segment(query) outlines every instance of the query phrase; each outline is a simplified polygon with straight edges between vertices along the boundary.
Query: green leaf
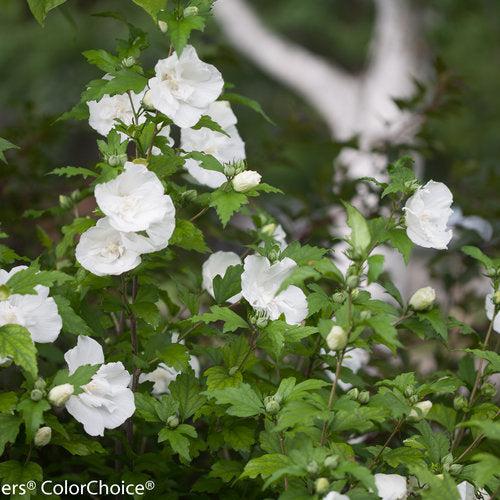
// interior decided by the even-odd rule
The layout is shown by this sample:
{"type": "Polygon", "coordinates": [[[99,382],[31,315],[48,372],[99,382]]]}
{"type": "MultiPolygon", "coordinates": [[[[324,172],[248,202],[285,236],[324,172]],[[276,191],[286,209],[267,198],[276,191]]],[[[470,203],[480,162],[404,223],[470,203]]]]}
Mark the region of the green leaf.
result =
{"type": "Polygon", "coordinates": [[[183,370],[187,368],[189,364],[189,353],[187,349],[184,345],[177,343],[172,343],[162,348],[157,350],[156,353],[157,357],[168,366],[172,367],[176,370],[183,370]]]}
{"type": "Polygon", "coordinates": [[[376,315],[367,320],[367,324],[373,329],[379,341],[391,349],[392,352],[396,352],[397,348],[402,346],[397,337],[397,331],[393,324],[392,317],[387,315],[376,315]]]}
{"type": "MultiPolygon", "coordinates": [[[[328,249],[307,245],[302,245],[298,242],[294,241],[281,253],[281,258],[287,257],[292,259],[300,266],[313,265],[321,261],[326,253],[328,253],[328,249]]],[[[338,271],[341,277],[340,271],[336,270],[336,266],[334,265],[329,269],[334,273],[338,271]]]]}
{"type": "Polygon", "coordinates": [[[2,392],[0,395],[0,413],[12,413],[17,403],[18,398],[16,392],[2,392]]]}
{"type": "Polygon", "coordinates": [[[155,20],[156,20],[158,13],[162,10],[166,8],[167,0],[131,0],[136,4],[141,7],[155,20]]]}
{"type": "Polygon", "coordinates": [[[472,427],[480,429],[481,433],[485,435],[487,439],[500,440],[500,422],[496,421],[484,420],[470,420],[459,425],[462,427],[472,427]]]}
{"type": "Polygon", "coordinates": [[[384,261],[384,255],[372,255],[367,259],[368,267],[368,283],[375,282],[383,271],[384,261]]]}
{"type": "Polygon", "coordinates": [[[34,379],[38,376],[38,369],[36,355],[37,352],[28,330],[19,325],[5,325],[0,327],[0,357],[11,357],[14,363],[22,368],[34,379]]]}
{"type": "Polygon", "coordinates": [[[481,488],[495,479],[498,478],[498,474],[500,469],[500,458],[494,455],[487,453],[477,453],[471,458],[476,463],[472,465],[470,470],[475,484],[481,488]]]}
{"type": "Polygon", "coordinates": [[[249,451],[251,447],[255,442],[255,429],[246,422],[246,424],[236,425],[224,425],[222,432],[224,442],[231,448],[238,451],[249,451]]]}
{"type": "Polygon", "coordinates": [[[240,462],[233,460],[219,460],[211,466],[211,470],[208,475],[209,477],[220,478],[223,482],[228,483],[239,476],[242,471],[242,465],[240,462]]]}
{"type": "Polygon", "coordinates": [[[21,463],[14,460],[10,460],[0,464],[0,479],[2,479],[2,484],[19,485],[25,485],[30,481],[41,481],[43,477],[43,472],[41,467],[37,463],[31,462],[21,463]]]}
{"type": "Polygon", "coordinates": [[[192,322],[202,322],[206,324],[220,321],[224,322],[223,333],[227,333],[235,331],[239,328],[247,329],[250,328],[247,322],[232,310],[226,307],[222,307],[215,305],[210,308],[210,311],[201,315],[193,316],[191,319],[192,322]]]}
{"type": "Polygon", "coordinates": [[[193,250],[202,253],[209,251],[209,249],[204,238],[203,232],[188,220],[177,220],[174,232],[170,241],[170,245],[178,246],[187,250],[193,250]]]}
{"type": "Polygon", "coordinates": [[[80,456],[86,456],[98,454],[105,454],[106,451],[98,440],[73,432],[68,431],[68,427],[65,427],[68,436],[60,435],[52,435],[51,444],[61,446],[73,455],[80,456]]]}
{"type": "Polygon", "coordinates": [[[292,465],[291,459],[285,455],[277,453],[271,453],[273,454],[268,454],[252,459],[246,464],[243,472],[240,477],[240,479],[247,477],[253,479],[260,475],[263,478],[269,477],[272,474],[282,468],[292,465]]]}
{"type": "Polygon", "coordinates": [[[84,391],[81,387],[89,383],[101,365],[82,365],[76,369],[74,373],[70,375],[68,369],[63,369],[59,371],[54,378],[52,385],[52,387],[68,383],[74,386],[74,395],[78,395],[84,391]]]}
{"type": "Polygon", "coordinates": [[[43,413],[51,408],[51,407],[47,400],[34,401],[30,399],[25,399],[18,404],[17,409],[21,412],[26,431],[28,441],[32,440],[37,430],[43,422],[43,413]]]}
{"type": "Polygon", "coordinates": [[[248,107],[259,114],[267,121],[272,125],[276,125],[274,121],[265,113],[261,106],[257,101],[236,93],[225,93],[219,98],[222,100],[226,100],[234,104],[239,104],[248,107]]]}
{"type": "Polygon", "coordinates": [[[411,252],[413,248],[413,244],[407,235],[404,229],[397,228],[393,229],[389,232],[389,239],[394,248],[400,252],[403,257],[406,264],[408,264],[411,252]]]}
{"type": "Polygon", "coordinates": [[[183,459],[189,462],[191,459],[189,452],[190,441],[186,436],[197,438],[197,433],[195,428],[190,425],[182,424],[175,429],[165,428],[161,430],[158,436],[158,443],[168,441],[174,452],[179,454],[183,459]]]}
{"type": "Polygon", "coordinates": [[[222,277],[218,275],[213,279],[213,286],[215,299],[218,304],[223,304],[229,299],[241,292],[241,275],[243,271],[243,265],[229,266],[222,277]]]}
{"type": "Polygon", "coordinates": [[[4,451],[6,443],[14,443],[16,439],[19,432],[21,421],[19,417],[14,415],[0,414],[0,455],[2,455],[4,451]]]}
{"type": "Polygon", "coordinates": [[[406,156],[399,159],[393,164],[389,165],[388,170],[390,178],[390,182],[381,194],[382,198],[391,193],[410,193],[416,186],[417,181],[413,169],[414,160],[410,157],[406,156]]]}
{"type": "Polygon", "coordinates": [[[483,264],[486,269],[487,269],[493,266],[493,261],[487,256],[478,248],[473,246],[465,246],[460,250],[465,254],[473,258],[483,264]]]}
{"type": "Polygon", "coordinates": [[[82,102],[86,102],[94,100],[99,100],[105,95],[111,95],[122,94],[131,91],[139,93],[144,89],[147,84],[147,80],[146,77],[130,69],[122,69],[122,70],[115,72],[114,78],[110,80],[99,79],[89,82],[86,90],[82,93],[81,100],[82,102]]]}
{"type": "Polygon", "coordinates": [[[193,415],[205,402],[205,398],[201,393],[199,382],[195,376],[189,373],[180,373],[177,377],[169,386],[170,392],[175,401],[179,402],[179,412],[182,419],[185,420],[193,415]]]}
{"type": "Polygon", "coordinates": [[[225,191],[221,189],[218,189],[211,193],[209,206],[215,208],[215,209],[224,228],[234,214],[244,205],[248,203],[248,199],[245,194],[232,191],[225,191]]]}
{"type": "Polygon", "coordinates": [[[138,318],[142,320],[146,323],[156,329],[160,324],[161,318],[160,312],[157,305],[155,303],[145,302],[136,302],[131,305],[132,310],[138,318]]]}
{"type": "Polygon", "coordinates": [[[40,25],[43,26],[46,17],[49,11],[66,2],[66,0],[27,0],[30,9],[33,15],[40,25]]]}
{"type": "Polygon", "coordinates": [[[445,318],[443,317],[439,308],[435,307],[435,308],[427,312],[422,312],[417,315],[419,319],[426,321],[430,324],[435,332],[446,342],[448,338],[448,326],[445,318]]]}
{"type": "Polygon", "coordinates": [[[67,167],[61,167],[51,170],[49,174],[68,177],[68,178],[81,175],[85,178],[90,177],[97,177],[98,174],[89,169],[81,167],[65,166],[67,167]]]}
{"type": "Polygon", "coordinates": [[[484,351],[477,349],[465,349],[466,352],[469,352],[480,358],[487,360],[491,364],[491,368],[496,372],[500,372],[500,355],[495,352],[491,351],[484,351]]]}
{"type": "Polygon", "coordinates": [[[6,284],[12,294],[35,294],[34,286],[39,285],[50,287],[56,283],[59,284],[74,280],[71,276],[60,271],[40,271],[38,264],[33,264],[29,267],[19,271],[10,277],[6,284]]]}
{"type": "Polygon", "coordinates": [[[217,404],[223,405],[228,404],[227,414],[239,417],[249,417],[265,413],[264,407],[260,397],[257,394],[251,387],[249,384],[244,383],[237,387],[229,387],[222,389],[218,389],[207,392],[208,395],[216,399],[217,404]]]}
{"type": "Polygon", "coordinates": [[[180,56],[188,41],[192,31],[195,30],[203,31],[205,27],[205,20],[203,16],[196,15],[185,17],[177,17],[176,13],[172,12],[165,16],[163,16],[161,12],[159,18],[167,22],[169,36],[172,43],[178,56],[180,56]]]}
{"type": "Polygon", "coordinates": [[[7,163],[4,153],[4,151],[11,149],[19,149],[19,147],[10,142],[5,139],[0,137],[0,161],[7,163]]]}
{"type": "Polygon", "coordinates": [[[229,134],[215,121],[211,117],[207,115],[203,115],[195,126],[191,127],[192,129],[197,130],[203,128],[207,128],[214,131],[218,132],[229,137],[229,134]]]}
{"type": "Polygon", "coordinates": [[[225,367],[219,366],[214,366],[207,369],[204,374],[207,378],[206,382],[208,391],[211,391],[217,389],[222,389],[228,387],[236,387],[241,384],[243,379],[242,374],[239,370],[233,375],[229,375],[228,371],[225,367]]]}
{"type": "Polygon", "coordinates": [[[386,463],[395,468],[401,465],[406,466],[425,466],[425,462],[423,453],[419,450],[412,448],[403,446],[399,448],[393,449],[389,449],[383,453],[382,458],[386,463]]]}
{"type": "Polygon", "coordinates": [[[350,241],[353,248],[359,255],[363,255],[367,250],[371,241],[371,236],[367,222],[363,215],[358,210],[348,203],[345,203],[345,207],[347,212],[347,223],[351,230],[350,241]]]}
{"type": "Polygon", "coordinates": [[[94,334],[92,330],[80,316],[76,314],[70,304],[70,301],[64,297],[56,294],[53,298],[57,306],[59,315],[61,316],[63,324],[63,331],[76,335],[82,335],[91,336],[94,334]]]}

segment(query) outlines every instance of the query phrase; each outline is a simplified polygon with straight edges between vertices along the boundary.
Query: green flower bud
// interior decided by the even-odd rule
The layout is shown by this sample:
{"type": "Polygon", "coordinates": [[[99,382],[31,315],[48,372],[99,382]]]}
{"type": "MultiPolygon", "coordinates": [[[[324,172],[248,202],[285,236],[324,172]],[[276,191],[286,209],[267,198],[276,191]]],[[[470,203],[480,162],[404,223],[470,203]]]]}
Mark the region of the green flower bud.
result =
{"type": "Polygon", "coordinates": [[[33,401],[39,401],[42,399],[43,399],[44,394],[41,390],[37,389],[33,389],[31,392],[30,397],[33,401]]]}
{"type": "Polygon", "coordinates": [[[154,111],[155,109],[152,103],[151,98],[151,91],[149,90],[148,89],[145,93],[141,102],[143,108],[149,111],[154,111]]]}
{"type": "Polygon", "coordinates": [[[238,366],[234,366],[230,368],[228,372],[230,376],[234,376],[239,370],[239,368],[238,366]]]}
{"type": "Polygon", "coordinates": [[[352,400],[356,401],[358,398],[360,393],[359,389],[355,388],[351,388],[346,394],[347,397],[352,400]]]}
{"type": "Polygon", "coordinates": [[[330,332],[326,338],[326,342],[330,350],[334,351],[343,349],[346,346],[348,338],[347,332],[339,325],[335,325],[331,328],[330,332]]]}
{"type": "Polygon", "coordinates": [[[48,444],[51,440],[52,433],[52,429],[46,426],[44,427],[39,428],[35,435],[34,440],[34,444],[38,447],[42,447],[48,444]]]}
{"type": "Polygon", "coordinates": [[[414,404],[418,402],[419,398],[417,394],[410,395],[408,399],[411,404],[414,404]]]}
{"type": "Polygon", "coordinates": [[[360,315],[360,319],[363,321],[369,320],[371,317],[371,312],[366,310],[362,311],[361,311],[360,315]]]}
{"type": "Polygon", "coordinates": [[[483,384],[480,390],[481,395],[482,395],[487,398],[490,398],[496,395],[496,390],[495,386],[490,383],[486,383],[484,384],[483,384]]]}
{"type": "Polygon", "coordinates": [[[452,474],[457,475],[461,473],[463,468],[463,466],[459,464],[452,464],[449,468],[449,472],[452,474]]]}
{"type": "Polygon", "coordinates": [[[430,287],[426,287],[418,290],[413,294],[409,301],[409,305],[413,310],[418,311],[424,311],[430,309],[433,305],[436,298],[436,294],[434,289],[430,287]]]}
{"type": "Polygon", "coordinates": [[[359,282],[359,277],[356,275],[350,275],[346,280],[346,285],[350,290],[354,289],[358,286],[359,282]]]}
{"type": "Polygon", "coordinates": [[[358,397],[358,402],[362,404],[365,404],[369,402],[370,398],[370,393],[367,391],[361,391],[358,397]]]}
{"type": "Polygon", "coordinates": [[[66,383],[54,387],[50,391],[48,395],[48,399],[51,404],[55,406],[63,406],[69,398],[73,395],[74,391],[74,386],[68,383],[66,383]]]}
{"type": "Polygon", "coordinates": [[[224,175],[225,173],[226,177],[231,178],[235,175],[236,171],[236,170],[233,164],[226,164],[224,167],[224,175]]]}
{"type": "Polygon", "coordinates": [[[73,206],[73,202],[69,196],[64,195],[60,195],[59,198],[59,203],[62,209],[68,209],[72,207],[73,206]]]}
{"type": "Polygon", "coordinates": [[[189,6],[185,8],[183,12],[183,15],[185,18],[188,17],[196,16],[197,15],[199,11],[198,7],[194,6],[189,6]]]}
{"type": "Polygon", "coordinates": [[[351,290],[351,296],[354,301],[357,297],[358,297],[360,292],[359,288],[355,288],[351,290]]]}
{"type": "Polygon", "coordinates": [[[160,30],[162,33],[166,33],[168,30],[168,26],[166,22],[161,20],[159,21],[158,22],[158,26],[160,30]]]}
{"type": "Polygon", "coordinates": [[[263,233],[268,236],[272,237],[277,227],[278,226],[274,223],[269,223],[262,227],[262,233],[263,233]]]}
{"type": "Polygon", "coordinates": [[[497,290],[493,295],[492,299],[494,304],[496,305],[500,305],[500,290],[497,290]]]}
{"type": "Polygon", "coordinates": [[[460,395],[455,397],[453,403],[454,409],[458,411],[467,412],[469,407],[467,399],[464,396],[460,395]]]}
{"type": "Polygon", "coordinates": [[[37,389],[43,391],[46,387],[47,384],[46,383],[44,379],[40,378],[38,378],[34,385],[36,390],[37,389]]]}
{"type": "Polygon", "coordinates": [[[186,191],[182,193],[182,198],[187,202],[191,202],[195,200],[198,195],[198,193],[194,190],[186,190],[186,191]]]}
{"type": "Polygon", "coordinates": [[[336,455],[327,456],[324,462],[324,466],[331,469],[335,469],[338,466],[339,462],[339,457],[336,455]]]}
{"type": "Polygon", "coordinates": [[[248,318],[251,324],[252,324],[258,328],[265,328],[269,322],[269,318],[267,312],[262,310],[258,310],[251,313],[250,312],[249,318],[248,318]]]}
{"type": "Polygon", "coordinates": [[[410,385],[406,387],[404,391],[405,396],[410,397],[412,397],[414,395],[415,391],[414,387],[410,385]]]}
{"type": "Polygon", "coordinates": [[[111,166],[118,166],[122,164],[118,155],[110,155],[107,159],[107,163],[111,166]]]}
{"type": "Polygon", "coordinates": [[[244,160],[240,160],[233,163],[233,166],[235,170],[235,174],[233,175],[236,175],[246,170],[246,163],[244,160]]]}
{"type": "Polygon", "coordinates": [[[176,428],[179,424],[179,420],[177,416],[175,415],[171,415],[173,416],[168,417],[166,422],[168,427],[172,429],[176,428]]]}
{"type": "Polygon", "coordinates": [[[426,417],[432,407],[432,401],[426,400],[413,405],[415,406],[412,408],[408,418],[411,420],[416,421],[420,420],[426,417]]]}
{"type": "Polygon", "coordinates": [[[121,62],[122,66],[126,68],[129,68],[133,66],[136,62],[135,58],[131,56],[124,58],[121,62]]]}
{"type": "Polygon", "coordinates": [[[307,472],[310,474],[317,474],[319,471],[319,466],[317,462],[313,460],[314,461],[309,462],[306,468],[307,472]]]}
{"type": "Polygon", "coordinates": [[[323,477],[316,479],[315,483],[315,489],[316,493],[321,494],[323,494],[327,492],[329,488],[330,484],[327,478],[323,477]]]}
{"type": "Polygon", "coordinates": [[[343,292],[337,292],[333,294],[332,297],[333,302],[338,303],[343,303],[346,299],[346,294],[343,292]]]}
{"type": "Polygon", "coordinates": [[[269,396],[264,399],[264,404],[266,412],[271,415],[274,415],[278,413],[280,409],[280,405],[278,401],[272,396],[269,396]]]}
{"type": "Polygon", "coordinates": [[[9,288],[5,285],[0,285],[0,301],[3,301],[8,299],[11,294],[9,288]]]}

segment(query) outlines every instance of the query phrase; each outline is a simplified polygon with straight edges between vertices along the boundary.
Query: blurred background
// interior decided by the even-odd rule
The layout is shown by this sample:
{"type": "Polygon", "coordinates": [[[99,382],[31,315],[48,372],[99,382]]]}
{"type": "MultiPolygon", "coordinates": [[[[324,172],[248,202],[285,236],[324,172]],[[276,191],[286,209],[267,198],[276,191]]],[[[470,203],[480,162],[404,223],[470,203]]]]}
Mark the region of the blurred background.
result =
{"type": "MultiPolygon", "coordinates": [[[[246,142],[249,165],[262,173],[267,181],[285,190],[287,197],[267,197],[265,206],[278,217],[291,237],[324,245],[331,241],[330,230],[336,223],[332,206],[341,198],[355,197],[374,213],[369,189],[352,181],[353,176],[378,174],[380,160],[383,165],[400,154],[410,152],[416,157],[421,177],[447,182],[464,217],[452,248],[458,249],[464,243],[477,244],[490,253],[497,245],[500,224],[499,169],[500,147],[500,2],[491,0],[355,0],[219,0],[214,18],[205,33],[193,35],[202,58],[216,64],[237,92],[258,101],[275,123],[274,127],[248,108],[236,107],[240,133],[246,142]]],[[[8,242],[19,254],[37,256],[44,242],[36,238],[38,225],[57,239],[57,224],[50,218],[20,218],[26,209],[57,206],[60,193],[68,194],[81,185],[79,181],[45,175],[60,166],[90,166],[97,160],[96,135],[86,122],[55,122],[56,118],[75,104],[86,82],[100,76],[99,71],[85,62],[81,52],[91,48],[114,49],[115,39],[127,36],[123,24],[92,14],[116,10],[151,35],[151,44],[142,63],[146,67],[168,54],[167,41],[142,9],[125,0],[72,0],[49,14],[44,29],[37,24],[23,0],[0,0],[0,135],[21,147],[7,153],[8,165],[0,164],[0,220],[2,229],[10,235],[8,242]]],[[[433,270],[449,289],[468,280],[477,270],[458,265],[452,254],[444,265],[436,253],[433,270]]]]}

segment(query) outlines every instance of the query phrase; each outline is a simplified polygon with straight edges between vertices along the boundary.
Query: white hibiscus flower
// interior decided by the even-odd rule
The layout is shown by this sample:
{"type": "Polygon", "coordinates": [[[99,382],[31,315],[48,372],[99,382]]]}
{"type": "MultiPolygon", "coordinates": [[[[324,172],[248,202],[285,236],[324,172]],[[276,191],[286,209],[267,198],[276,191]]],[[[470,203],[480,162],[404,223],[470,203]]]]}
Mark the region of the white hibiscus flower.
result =
{"type": "MultiPolygon", "coordinates": [[[[245,159],[245,146],[236,128],[237,119],[227,101],[218,101],[211,104],[205,114],[217,122],[228,135],[223,134],[204,127],[198,130],[185,128],[181,130],[181,148],[187,152],[198,151],[211,155],[222,163],[231,163],[245,159]]],[[[201,184],[214,188],[219,187],[227,181],[227,177],[221,172],[206,169],[201,167],[198,161],[188,158],[185,163],[185,167],[193,178],[201,184]]]]}
{"type": "Polygon", "coordinates": [[[349,496],[338,493],[339,492],[332,491],[323,497],[323,500],[349,500],[349,496]]]}
{"type": "MultiPolygon", "coordinates": [[[[235,266],[241,264],[241,259],[236,253],[232,252],[219,251],[212,254],[203,264],[202,269],[203,287],[213,298],[214,296],[213,281],[216,276],[224,276],[227,269],[231,266],[235,266]]],[[[228,303],[236,303],[241,297],[240,293],[228,299],[228,303]]]]}
{"type": "MultiPolygon", "coordinates": [[[[355,348],[346,352],[346,353],[342,361],[342,366],[350,369],[355,374],[368,364],[370,357],[369,352],[361,348],[355,348]]],[[[338,385],[342,390],[346,391],[352,388],[352,384],[339,380],[338,385]]],[[[329,370],[325,370],[325,374],[333,381],[335,380],[335,374],[329,370]]],[[[330,351],[328,355],[335,356],[337,353],[330,351]]],[[[321,353],[325,355],[326,351],[322,349],[321,353]]]]}
{"type": "Polygon", "coordinates": [[[379,473],[374,475],[375,483],[379,497],[383,500],[404,500],[407,496],[407,482],[405,477],[395,474],[383,474],[379,473]]]}
{"type": "MultiPolygon", "coordinates": [[[[493,292],[487,294],[485,300],[485,309],[488,320],[492,321],[495,308],[493,301],[493,292]]],[[[498,333],[500,333],[500,312],[497,312],[493,324],[493,330],[498,333]]]]}
{"type": "Polygon", "coordinates": [[[291,258],[286,258],[271,265],[267,257],[253,255],[245,257],[244,268],[241,279],[242,285],[242,295],[256,311],[265,312],[271,320],[277,320],[283,313],[288,324],[298,324],[304,320],[308,314],[307,301],[303,291],[296,286],[291,285],[281,292],[279,290],[284,280],[290,276],[297,264],[291,258]]]}
{"type": "Polygon", "coordinates": [[[404,208],[408,237],[416,244],[425,248],[446,249],[448,244],[452,237],[452,230],[447,227],[448,221],[453,212],[451,208],[453,200],[452,194],[445,184],[431,180],[424,186],[418,189],[407,201],[404,208]]]}
{"type": "Polygon", "coordinates": [[[86,432],[92,436],[104,436],[104,429],[114,429],[124,423],[135,412],[135,405],[133,392],[128,387],[132,378],[121,362],[117,362],[104,364],[104,355],[101,345],[90,337],[79,336],[76,347],[66,352],[65,357],[70,374],[74,373],[78,367],[85,365],[101,365],[88,384],[82,386],[83,393],[71,396],[65,404],[66,409],[78,422],[82,423],[86,432]]]}
{"type": "Polygon", "coordinates": [[[479,498],[483,500],[490,500],[490,495],[483,489],[479,490],[478,495],[476,495],[475,489],[473,485],[467,481],[462,481],[457,487],[458,492],[461,500],[475,500],[479,498]]]}
{"type": "Polygon", "coordinates": [[[207,110],[209,105],[215,101],[220,94],[224,83],[221,74],[215,67],[200,60],[193,46],[187,45],[179,58],[176,53],[165,59],[158,61],[155,67],[155,77],[151,78],[148,83],[150,91],[148,94],[151,105],[171,119],[178,127],[193,127],[207,110]]]}
{"type": "Polygon", "coordinates": [[[149,229],[151,225],[162,221],[167,213],[172,211],[173,204],[171,198],[164,193],[164,188],[160,180],[155,173],[147,169],[146,165],[126,162],[122,173],[109,182],[98,184],[95,188],[95,195],[98,206],[109,219],[110,226],[119,231],[130,232],[143,231],[149,229]]]}
{"type": "Polygon", "coordinates": [[[144,236],[133,233],[120,232],[112,227],[107,217],[99,220],[95,226],[89,229],[82,234],[75,253],[77,261],[87,270],[98,276],[113,275],[118,275],[136,268],[141,262],[140,254],[152,251],[152,246],[144,236]]]}
{"type": "MultiPolygon", "coordinates": [[[[127,94],[119,94],[111,96],[105,95],[98,101],[89,101],[87,104],[89,111],[89,125],[103,136],[107,136],[112,129],[121,121],[126,125],[131,125],[134,121],[134,108],[137,113],[141,105],[141,101],[144,93],[136,94],[131,91],[131,97],[127,94]]],[[[142,124],[145,120],[145,116],[141,115],[138,119],[138,124],[142,124]]]]}
{"type": "MultiPolygon", "coordinates": [[[[16,294],[10,295],[7,299],[0,301],[0,326],[11,324],[16,324],[24,327],[30,332],[32,340],[39,343],[49,343],[55,341],[59,334],[62,328],[62,320],[58,312],[57,306],[54,300],[49,295],[49,288],[38,284],[35,288],[36,294],[24,295],[16,294]]],[[[26,268],[26,266],[16,266],[9,272],[0,269],[0,285],[4,285],[14,274],[26,268]]]]}

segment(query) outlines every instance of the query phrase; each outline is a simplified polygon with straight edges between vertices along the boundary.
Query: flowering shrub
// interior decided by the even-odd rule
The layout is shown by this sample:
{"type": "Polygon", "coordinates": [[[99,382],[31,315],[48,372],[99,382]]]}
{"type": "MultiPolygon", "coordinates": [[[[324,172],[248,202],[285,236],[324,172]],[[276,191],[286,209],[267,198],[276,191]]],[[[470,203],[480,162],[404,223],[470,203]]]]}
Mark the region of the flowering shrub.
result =
{"type": "Polygon", "coordinates": [[[36,479],[141,483],[155,481],[154,497],[385,499],[421,498],[432,499],[485,498],[499,490],[499,415],[489,377],[500,370],[500,358],[492,348],[494,332],[499,332],[500,263],[473,247],[464,247],[464,253],[482,265],[492,287],[484,309],[490,323],[487,332],[479,332],[440,311],[435,290],[427,286],[405,301],[385,270],[380,246],[394,247],[408,261],[413,246],[445,250],[453,234],[448,225],[453,195],[444,184],[432,181],[422,186],[413,173],[411,159],[405,156],[387,167],[387,182],[367,178],[379,191],[384,215],[368,219],[351,204],[344,202],[350,232],[345,239],[348,268],[341,272],[331,248],[288,242],[282,227],[253,201],[263,193],[279,193],[246,165],[244,145],[231,104],[246,104],[260,112],[258,104],[235,93],[224,93],[224,80],[216,67],[203,61],[188,41],[191,30],[203,28],[210,9],[210,0],[192,0],[188,6],[163,10],[164,2],[133,0],[144,7],[171,42],[170,54],[155,65],[154,72],[140,65],[141,52],[147,47],[146,34],[129,23],[129,40],[119,40],[116,53],[91,49],[83,55],[104,74],[89,83],[69,117],[83,119],[103,137],[96,142],[102,158],[93,168],[61,167],[53,174],[83,179],[77,199],[63,198],[53,214],[63,217],[62,238],[55,244],[48,239],[46,252],[31,263],[3,244],[0,249],[0,356],[9,384],[0,395],[0,477],[7,484],[36,479]],[[470,348],[462,349],[455,370],[441,370],[424,378],[406,369],[406,344],[412,336],[441,344],[444,353],[451,358],[448,335],[452,331],[468,337],[470,348]],[[78,214],[78,205],[85,197],[96,201],[93,214],[78,214]],[[216,215],[202,230],[201,220],[216,215]]]}

